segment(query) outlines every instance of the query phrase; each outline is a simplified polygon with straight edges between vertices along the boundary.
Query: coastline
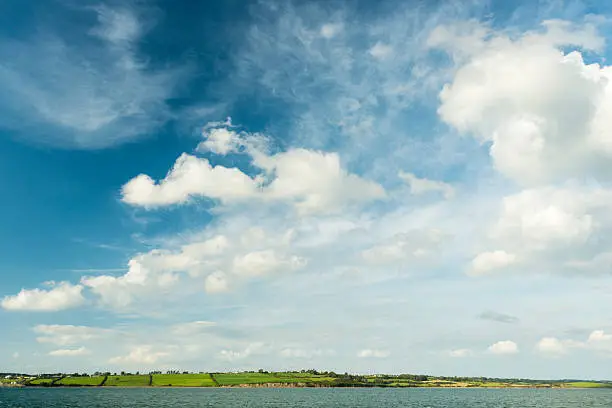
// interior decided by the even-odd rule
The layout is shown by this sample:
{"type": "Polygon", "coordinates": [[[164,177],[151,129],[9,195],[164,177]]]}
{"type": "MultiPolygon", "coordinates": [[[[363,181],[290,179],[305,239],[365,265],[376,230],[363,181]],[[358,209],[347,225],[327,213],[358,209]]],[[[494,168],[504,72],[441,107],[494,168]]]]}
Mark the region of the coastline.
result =
{"type": "Polygon", "coordinates": [[[600,387],[596,388],[588,387],[539,386],[517,385],[495,386],[410,386],[369,385],[365,386],[356,385],[352,386],[317,385],[297,384],[266,383],[260,384],[244,384],[232,385],[210,386],[103,386],[59,385],[49,386],[14,384],[8,385],[0,385],[0,388],[24,388],[47,389],[249,389],[256,388],[277,389],[298,388],[307,389],[311,388],[342,389],[363,389],[367,388],[386,389],[490,389],[521,389],[574,390],[597,389],[612,389],[612,387],[600,387]]]}

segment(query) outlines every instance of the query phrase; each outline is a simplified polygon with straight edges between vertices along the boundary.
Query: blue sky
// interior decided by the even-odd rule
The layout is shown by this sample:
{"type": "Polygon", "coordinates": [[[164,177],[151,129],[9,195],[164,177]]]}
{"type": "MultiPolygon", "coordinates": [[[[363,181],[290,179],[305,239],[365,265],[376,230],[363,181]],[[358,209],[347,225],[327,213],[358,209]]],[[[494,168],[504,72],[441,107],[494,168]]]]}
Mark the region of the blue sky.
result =
{"type": "Polygon", "coordinates": [[[605,359],[612,357],[611,211],[612,93],[612,69],[608,65],[611,6],[599,1],[485,2],[269,2],[92,2],[54,1],[25,5],[14,1],[0,17],[0,164],[3,192],[0,271],[0,366],[4,371],[187,370],[289,369],[316,368],[344,371],[562,378],[610,378],[605,359]]]}

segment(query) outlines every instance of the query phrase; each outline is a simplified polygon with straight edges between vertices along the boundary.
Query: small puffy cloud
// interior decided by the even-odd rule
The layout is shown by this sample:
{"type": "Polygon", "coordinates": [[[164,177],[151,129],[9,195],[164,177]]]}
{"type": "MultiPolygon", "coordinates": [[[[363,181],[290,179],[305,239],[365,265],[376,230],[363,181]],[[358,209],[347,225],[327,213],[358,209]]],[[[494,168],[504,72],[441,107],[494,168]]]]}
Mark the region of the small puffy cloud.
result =
{"type": "Polygon", "coordinates": [[[133,347],[127,355],[114,357],[109,360],[109,364],[122,365],[120,364],[135,365],[150,365],[154,364],[160,359],[169,355],[169,352],[155,350],[152,346],[148,345],[139,346],[133,347]]]}
{"type": "Polygon", "coordinates": [[[517,354],[519,351],[518,345],[514,342],[509,340],[501,341],[495,343],[488,347],[488,351],[493,354],[500,355],[508,355],[517,354]]]}
{"type": "Polygon", "coordinates": [[[128,204],[142,206],[146,208],[152,208],[187,202],[191,197],[200,196],[208,197],[224,201],[250,197],[256,194],[258,183],[236,168],[229,168],[221,166],[211,166],[208,160],[200,158],[184,153],[176,161],[172,169],[164,179],[158,182],[146,175],[142,174],[132,179],[121,188],[122,200],[128,204]]]}
{"type": "Polygon", "coordinates": [[[470,274],[477,275],[481,275],[507,267],[513,264],[517,261],[516,255],[508,253],[502,250],[496,250],[479,254],[472,260],[470,274]]]}
{"type": "Polygon", "coordinates": [[[377,349],[364,349],[362,350],[361,350],[357,353],[357,357],[362,358],[385,358],[389,357],[391,353],[387,350],[377,349]]]}
{"type": "Polygon", "coordinates": [[[556,338],[552,337],[545,337],[540,340],[536,345],[536,349],[541,353],[549,355],[561,355],[567,353],[567,346],[560,340],[556,338]]]}
{"type": "Polygon", "coordinates": [[[36,340],[40,343],[49,343],[61,346],[64,346],[77,344],[94,339],[105,337],[113,333],[113,330],[96,327],[67,325],[38,325],[33,328],[34,332],[39,335],[36,340]]]}
{"type": "Polygon", "coordinates": [[[602,330],[595,330],[590,334],[588,339],[587,341],[591,343],[608,342],[612,341],[612,334],[607,334],[602,330]]]}
{"type": "Polygon", "coordinates": [[[473,354],[471,350],[469,349],[453,349],[455,350],[450,350],[448,353],[449,356],[455,358],[463,358],[471,356],[473,354]]]}
{"type": "Polygon", "coordinates": [[[54,285],[49,289],[34,289],[30,290],[22,289],[17,295],[4,297],[1,303],[2,308],[13,311],[30,311],[53,312],[73,308],[81,305],[86,301],[82,294],[83,285],[73,285],[68,282],[60,282],[54,285]]]}
{"type": "Polygon", "coordinates": [[[394,51],[392,46],[385,44],[381,42],[377,42],[369,51],[369,54],[374,58],[381,60],[388,58],[392,56],[394,51]]]}
{"type": "Polygon", "coordinates": [[[62,349],[54,350],[49,352],[48,355],[52,356],[61,357],[77,357],[87,355],[92,353],[85,347],[79,347],[81,348],[73,349],[62,349]]]}
{"type": "Polygon", "coordinates": [[[240,137],[236,132],[226,128],[216,128],[209,130],[205,130],[203,136],[205,137],[205,141],[201,142],[196,149],[198,151],[209,151],[216,154],[222,155],[226,155],[229,153],[237,152],[241,144],[240,137]]]}
{"type": "Polygon", "coordinates": [[[449,184],[442,182],[425,178],[419,178],[413,174],[400,171],[398,174],[400,178],[409,184],[412,194],[418,195],[430,192],[439,192],[447,199],[454,197],[455,192],[454,188],[449,184]]]}
{"type": "Polygon", "coordinates": [[[594,330],[589,336],[586,342],[585,347],[589,349],[607,354],[612,356],[612,334],[605,333],[605,331],[601,330],[594,330]]]}

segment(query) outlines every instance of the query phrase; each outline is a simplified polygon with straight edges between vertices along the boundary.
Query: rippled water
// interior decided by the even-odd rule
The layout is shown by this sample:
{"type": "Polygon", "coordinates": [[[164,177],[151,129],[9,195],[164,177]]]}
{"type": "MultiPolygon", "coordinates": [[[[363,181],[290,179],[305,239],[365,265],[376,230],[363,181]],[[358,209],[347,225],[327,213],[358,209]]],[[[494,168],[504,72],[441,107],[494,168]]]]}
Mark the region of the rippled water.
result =
{"type": "Polygon", "coordinates": [[[197,407],[233,407],[256,408],[283,407],[357,407],[376,408],[380,407],[457,408],[567,408],[612,407],[612,390],[505,389],[334,389],[181,389],[161,388],[111,389],[107,388],[79,389],[58,388],[54,389],[35,388],[17,389],[0,388],[0,408],[11,407],[43,407],[47,408],[84,407],[100,408],[121,407],[178,407],[182,408],[197,407]]]}

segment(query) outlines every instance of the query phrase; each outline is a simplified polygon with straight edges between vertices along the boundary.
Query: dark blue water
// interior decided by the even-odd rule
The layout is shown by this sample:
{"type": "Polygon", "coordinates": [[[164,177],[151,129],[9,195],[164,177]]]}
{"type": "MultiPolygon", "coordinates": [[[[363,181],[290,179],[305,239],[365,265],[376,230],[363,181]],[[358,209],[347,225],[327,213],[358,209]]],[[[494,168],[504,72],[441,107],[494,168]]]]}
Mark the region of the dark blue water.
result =
{"type": "Polygon", "coordinates": [[[16,389],[0,388],[0,408],[13,407],[33,408],[40,407],[51,408],[84,407],[100,408],[123,407],[175,407],[179,408],[202,407],[234,407],[257,408],[284,407],[350,407],[376,408],[380,407],[443,408],[566,408],[612,407],[612,389],[588,390],[530,389],[342,389],[335,388],[317,389],[183,389],[158,388],[114,389],[103,388],[83,389],[72,389],[58,388],[54,389],[34,388],[16,389]]]}

